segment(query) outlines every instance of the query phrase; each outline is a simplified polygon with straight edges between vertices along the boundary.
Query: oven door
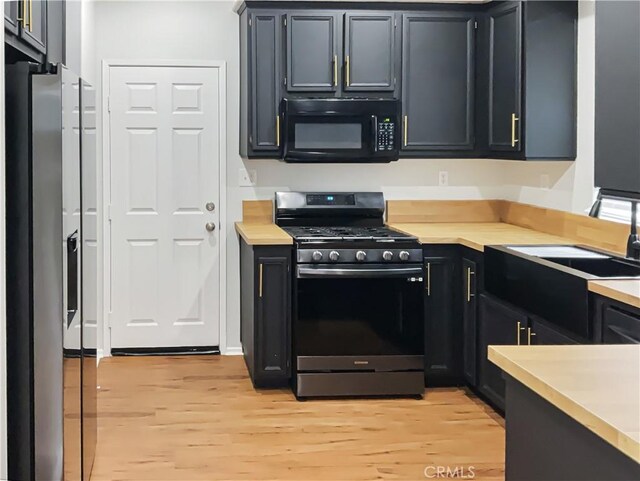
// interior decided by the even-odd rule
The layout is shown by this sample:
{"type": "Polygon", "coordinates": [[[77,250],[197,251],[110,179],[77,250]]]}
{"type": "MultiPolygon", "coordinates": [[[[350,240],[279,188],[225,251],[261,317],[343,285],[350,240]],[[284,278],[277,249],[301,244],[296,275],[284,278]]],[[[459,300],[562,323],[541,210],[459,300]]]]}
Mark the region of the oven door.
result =
{"type": "Polygon", "coordinates": [[[294,324],[294,344],[297,372],[374,371],[396,371],[423,370],[424,328],[423,294],[424,277],[421,265],[326,265],[298,266],[296,274],[296,312],[294,324]]]}

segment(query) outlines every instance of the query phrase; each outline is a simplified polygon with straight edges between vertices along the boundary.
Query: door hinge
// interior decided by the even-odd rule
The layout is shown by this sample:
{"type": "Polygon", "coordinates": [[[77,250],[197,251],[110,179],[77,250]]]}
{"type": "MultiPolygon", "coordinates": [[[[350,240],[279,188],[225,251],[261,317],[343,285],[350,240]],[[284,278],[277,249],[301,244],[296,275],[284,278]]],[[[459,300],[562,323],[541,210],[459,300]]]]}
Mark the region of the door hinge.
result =
{"type": "Polygon", "coordinates": [[[107,110],[110,114],[111,110],[111,105],[110,96],[108,96],[107,99],[107,110]]]}
{"type": "Polygon", "coordinates": [[[111,329],[111,320],[112,312],[108,312],[106,316],[106,327],[109,329],[111,329]]]}
{"type": "Polygon", "coordinates": [[[394,28],[397,28],[397,18],[394,18],[394,28]]]}
{"type": "Polygon", "coordinates": [[[108,222],[110,222],[112,221],[111,204],[108,204],[107,207],[107,218],[108,222]]]}

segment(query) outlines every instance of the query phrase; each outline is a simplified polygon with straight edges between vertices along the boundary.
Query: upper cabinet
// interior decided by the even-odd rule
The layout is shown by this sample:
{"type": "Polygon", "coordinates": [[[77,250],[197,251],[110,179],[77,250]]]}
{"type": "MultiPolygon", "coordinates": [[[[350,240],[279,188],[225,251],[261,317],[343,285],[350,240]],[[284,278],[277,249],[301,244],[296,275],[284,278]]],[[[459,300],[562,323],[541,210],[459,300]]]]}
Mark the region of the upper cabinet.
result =
{"type": "Polygon", "coordinates": [[[401,157],[427,158],[436,157],[498,158],[521,160],[574,160],[576,153],[577,1],[492,2],[483,4],[380,4],[379,10],[366,10],[358,3],[295,2],[295,9],[288,10],[284,2],[274,2],[275,7],[268,8],[266,2],[248,1],[240,8],[241,84],[240,154],[246,158],[281,158],[279,107],[283,98],[319,97],[328,98],[396,98],[401,100],[402,124],[398,130],[401,142],[401,157]]]}
{"type": "Polygon", "coordinates": [[[595,184],[599,187],[620,192],[640,193],[640,9],[640,3],[624,1],[597,1],[596,6],[596,50],[595,105],[595,184]]]}
{"type": "Polygon", "coordinates": [[[498,158],[545,160],[574,160],[576,155],[577,51],[577,2],[531,1],[527,2],[502,2],[489,6],[479,23],[478,76],[478,123],[479,148],[486,156],[498,158]]]}
{"type": "Polygon", "coordinates": [[[522,22],[522,5],[518,2],[504,4],[492,10],[487,14],[489,41],[488,59],[489,63],[488,108],[488,141],[490,150],[499,151],[521,151],[520,133],[521,101],[521,72],[522,50],[521,40],[522,22]]]}
{"type": "Polygon", "coordinates": [[[474,146],[474,92],[475,16],[467,14],[447,14],[435,13],[404,14],[402,25],[402,99],[403,121],[402,144],[404,151],[421,153],[428,151],[472,150],[474,146]]]}
{"type": "Polygon", "coordinates": [[[344,47],[343,52],[344,58],[343,89],[348,92],[394,91],[396,83],[396,37],[395,16],[393,12],[355,12],[345,14],[344,27],[344,47]]]}
{"type": "MultiPolygon", "coordinates": [[[[9,32],[17,35],[19,30],[20,24],[22,21],[19,13],[21,4],[21,2],[15,1],[4,1],[5,29],[9,32]]],[[[27,3],[23,4],[27,6],[27,3]]]]}
{"type": "Polygon", "coordinates": [[[288,92],[334,92],[339,89],[340,63],[342,56],[339,49],[341,34],[341,16],[334,13],[326,13],[315,11],[307,11],[299,13],[286,14],[286,33],[287,71],[286,84],[288,92]]]}
{"type": "Polygon", "coordinates": [[[61,0],[17,0],[4,2],[5,24],[5,44],[12,46],[6,55],[9,61],[20,60],[54,63],[64,62],[63,48],[65,43],[64,34],[66,1],[61,0]]]}
{"type": "MultiPolygon", "coordinates": [[[[47,1],[43,0],[28,0],[29,5],[27,9],[28,13],[26,22],[27,27],[22,30],[21,35],[22,39],[38,51],[42,53],[46,53],[47,25],[47,1]]],[[[23,4],[27,2],[23,0],[23,4]]]]}

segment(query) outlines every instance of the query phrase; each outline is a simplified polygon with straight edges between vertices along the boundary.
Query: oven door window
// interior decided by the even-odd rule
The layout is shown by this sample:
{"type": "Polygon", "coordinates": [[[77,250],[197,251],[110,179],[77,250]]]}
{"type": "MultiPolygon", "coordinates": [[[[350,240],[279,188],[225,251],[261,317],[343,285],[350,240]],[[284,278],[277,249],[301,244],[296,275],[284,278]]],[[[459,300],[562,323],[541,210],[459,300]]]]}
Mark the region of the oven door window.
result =
{"type": "Polygon", "coordinates": [[[297,294],[297,314],[294,328],[296,356],[367,356],[390,355],[419,355],[423,353],[423,299],[422,284],[405,278],[381,279],[298,279],[297,294]]]}

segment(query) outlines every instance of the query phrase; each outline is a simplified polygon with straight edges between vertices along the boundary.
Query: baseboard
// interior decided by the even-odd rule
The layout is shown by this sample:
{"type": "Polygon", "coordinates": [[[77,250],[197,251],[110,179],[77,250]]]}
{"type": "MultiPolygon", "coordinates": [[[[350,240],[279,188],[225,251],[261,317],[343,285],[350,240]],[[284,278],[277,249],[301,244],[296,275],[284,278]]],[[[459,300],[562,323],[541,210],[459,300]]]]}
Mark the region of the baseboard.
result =
{"type": "Polygon", "coordinates": [[[242,347],[238,346],[232,347],[227,346],[222,354],[231,356],[238,355],[243,355],[242,347]]]}

